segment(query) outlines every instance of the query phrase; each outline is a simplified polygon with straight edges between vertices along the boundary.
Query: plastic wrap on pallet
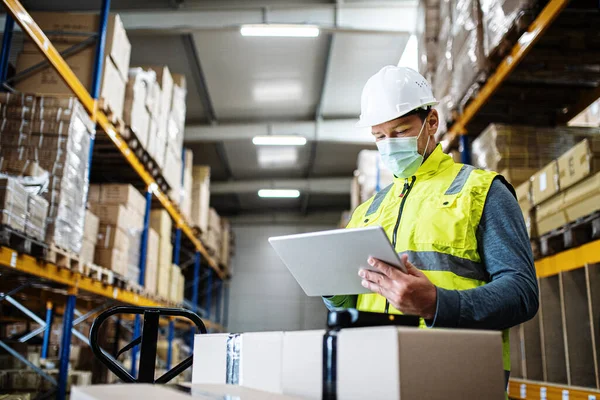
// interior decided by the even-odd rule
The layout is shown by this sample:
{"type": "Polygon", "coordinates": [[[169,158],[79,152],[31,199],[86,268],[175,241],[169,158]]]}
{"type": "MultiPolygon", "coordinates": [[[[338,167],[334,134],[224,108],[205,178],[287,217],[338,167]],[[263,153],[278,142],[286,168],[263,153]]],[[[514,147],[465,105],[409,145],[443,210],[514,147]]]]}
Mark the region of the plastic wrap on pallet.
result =
{"type": "Polygon", "coordinates": [[[482,20],[484,35],[484,50],[486,57],[493,53],[500,44],[506,35],[518,21],[521,16],[533,8],[535,4],[535,0],[479,0],[481,7],[483,16],[482,20]]]}
{"type": "Polygon", "coordinates": [[[25,233],[26,229],[27,209],[27,205],[28,193],[24,187],[17,182],[14,178],[6,177],[2,177],[0,180],[0,211],[1,215],[0,220],[0,224],[20,232],[25,233]]]}
{"type": "Polygon", "coordinates": [[[48,201],[41,196],[32,193],[28,193],[27,214],[25,233],[29,236],[41,241],[45,239],[46,228],[49,206],[48,201]]]}
{"type": "Polygon", "coordinates": [[[474,166],[485,169],[500,171],[507,169],[528,169],[534,172],[543,167],[570,149],[585,136],[598,136],[598,128],[568,127],[543,128],[538,127],[518,125],[490,124],[472,144],[472,161],[474,166]]]}
{"type": "Polygon", "coordinates": [[[381,190],[393,182],[393,174],[386,168],[382,162],[378,151],[374,150],[363,150],[359,153],[357,162],[358,180],[360,188],[360,203],[363,203],[376,193],[377,189],[381,190]]]}
{"type": "Polygon", "coordinates": [[[476,0],[458,0],[456,4],[455,17],[452,26],[452,50],[453,68],[450,94],[457,106],[472,86],[484,82],[487,76],[487,60],[484,55],[483,46],[483,30],[481,20],[481,12],[479,8],[479,2],[476,0]]]}
{"type": "Polygon", "coordinates": [[[42,196],[49,202],[48,221],[46,241],[68,250],[78,253],[81,247],[88,182],[88,165],[90,137],[94,132],[94,125],[82,106],[74,97],[64,96],[9,95],[4,93],[0,99],[3,105],[1,114],[4,119],[16,121],[3,123],[2,136],[17,136],[26,135],[28,138],[15,146],[0,146],[1,170],[13,170],[17,167],[27,168],[32,163],[36,163],[50,174],[47,191],[42,196]],[[12,129],[18,124],[22,128],[18,130],[12,129]]]}

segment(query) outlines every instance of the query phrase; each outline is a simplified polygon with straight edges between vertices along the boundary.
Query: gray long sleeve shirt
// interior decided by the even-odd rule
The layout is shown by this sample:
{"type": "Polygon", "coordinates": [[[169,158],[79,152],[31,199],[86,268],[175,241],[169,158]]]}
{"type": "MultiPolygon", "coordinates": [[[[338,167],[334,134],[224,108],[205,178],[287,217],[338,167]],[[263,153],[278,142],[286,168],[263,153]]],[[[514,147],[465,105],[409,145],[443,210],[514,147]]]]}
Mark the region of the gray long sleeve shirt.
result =
{"type": "MultiPolygon", "coordinates": [[[[500,180],[495,179],[490,187],[477,233],[478,251],[489,275],[490,281],[486,285],[468,290],[450,290],[437,288],[437,309],[434,319],[427,322],[430,327],[469,328],[501,330],[517,325],[532,318],[538,310],[538,287],[530,242],[518,203],[509,190],[500,180]]],[[[328,309],[343,308],[351,308],[356,306],[356,296],[336,296],[329,298],[323,298],[328,309]]]]}

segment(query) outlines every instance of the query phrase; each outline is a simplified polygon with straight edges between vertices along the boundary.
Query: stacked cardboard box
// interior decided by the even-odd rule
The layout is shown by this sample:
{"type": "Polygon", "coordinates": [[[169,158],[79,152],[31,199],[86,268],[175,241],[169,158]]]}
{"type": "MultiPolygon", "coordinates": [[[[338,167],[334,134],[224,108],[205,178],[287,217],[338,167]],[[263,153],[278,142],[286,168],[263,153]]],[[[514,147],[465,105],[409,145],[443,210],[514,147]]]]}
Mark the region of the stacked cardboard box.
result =
{"type": "Polygon", "coordinates": [[[515,188],[515,190],[520,208],[523,215],[529,237],[532,238],[536,238],[537,234],[535,218],[535,209],[532,202],[531,191],[531,181],[529,180],[522,183],[522,184],[515,188]]]}
{"type": "Polygon", "coordinates": [[[194,166],[192,170],[192,176],[193,182],[192,186],[191,199],[192,208],[191,213],[191,218],[193,226],[198,227],[202,233],[207,232],[209,223],[210,191],[210,167],[206,166],[194,166]]]}
{"type": "Polygon", "coordinates": [[[157,289],[157,294],[162,297],[169,298],[173,248],[171,242],[172,221],[170,216],[167,211],[162,209],[160,210],[152,210],[151,215],[151,226],[158,234],[158,261],[156,269],[157,289]]]}
{"type": "Polygon", "coordinates": [[[132,186],[127,184],[103,184],[91,186],[89,200],[92,211],[98,216],[100,223],[95,259],[96,264],[112,270],[135,282],[139,281],[139,257],[141,234],[143,227],[146,204],[144,196],[132,186]]]}
{"type": "Polygon", "coordinates": [[[600,127],[600,100],[596,100],[596,101],[574,118],[567,124],[570,126],[593,127],[600,127]]]}
{"type": "Polygon", "coordinates": [[[357,171],[354,173],[356,180],[352,187],[353,194],[351,196],[353,202],[355,206],[366,201],[371,197],[379,190],[383,189],[393,182],[393,175],[389,169],[382,163],[381,158],[378,151],[374,150],[363,150],[358,154],[357,167],[357,171]],[[358,196],[355,194],[358,189],[358,196]]]}
{"type": "Polygon", "coordinates": [[[49,202],[39,195],[30,193],[28,195],[27,214],[25,233],[29,236],[40,241],[44,241],[46,233],[46,226],[48,214],[49,202]]]}
{"type": "Polygon", "coordinates": [[[532,177],[532,194],[538,194],[537,199],[533,197],[533,203],[537,205],[536,210],[536,217],[538,233],[543,234],[549,232],[577,219],[592,213],[600,209],[600,158],[600,137],[589,137],[579,143],[563,155],[553,164],[551,172],[546,168],[532,177]],[[546,183],[546,187],[553,187],[546,192],[553,191],[552,195],[540,196],[539,192],[545,194],[542,190],[544,178],[551,183],[546,183]],[[553,173],[552,179],[547,177],[553,173]]]}
{"type": "MultiPolygon", "coordinates": [[[[115,116],[122,117],[123,111],[124,97],[130,58],[131,46],[122,23],[118,15],[110,14],[108,21],[105,49],[100,97],[104,103],[105,108],[109,108],[115,116]]],[[[33,19],[43,31],[86,33],[99,31],[100,15],[93,14],[54,12],[35,12],[30,14],[33,19]]],[[[29,75],[16,83],[15,88],[20,91],[27,92],[62,94],[72,94],[71,90],[63,81],[58,73],[50,65],[29,75]]],[[[96,47],[93,41],[89,46],[75,53],[64,57],[75,74],[85,87],[90,91],[92,86],[96,47]]],[[[21,72],[45,60],[33,42],[26,41],[22,53],[18,59],[16,68],[17,72],[21,72]]],[[[83,40],[81,35],[65,34],[56,33],[47,35],[58,51],[62,51],[83,40]]]]}
{"type": "Polygon", "coordinates": [[[202,234],[203,243],[207,248],[212,255],[219,261],[219,257],[221,253],[222,241],[221,220],[218,214],[214,208],[210,208],[209,213],[209,219],[208,228],[206,232],[202,234]]]}
{"type": "Polygon", "coordinates": [[[535,173],[555,160],[585,137],[597,135],[597,129],[576,127],[566,127],[544,128],[530,126],[495,124],[490,124],[472,144],[472,157],[473,165],[480,168],[497,171],[507,177],[512,184],[516,186],[528,179],[535,173]]]}
{"type": "Polygon", "coordinates": [[[168,146],[172,147],[174,151],[180,153],[183,146],[184,129],[185,125],[186,111],[186,105],[187,87],[185,75],[180,74],[172,74],[173,82],[173,89],[170,113],[170,119],[169,142],[168,146]]]}
{"type": "Polygon", "coordinates": [[[80,262],[85,265],[93,263],[95,258],[95,248],[97,244],[98,239],[99,227],[100,222],[98,217],[89,210],[87,210],[85,215],[84,230],[82,245],[82,248],[80,254],[80,262]]]}
{"type": "Polygon", "coordinates": [[[24,187],[13,178],[0,178],[0,196],[1,224],[19,232],[25,233],[26,227],[28,193],[24,187]]]}
{"type": "Polygon", "coordinates": [[[183,294],[185,283],[183,274],[180,267],[176,264],[172,264],[170,271],[171,272],[170,279],[169,300],[170,300],[176,303],[181,303],[183,300],[183,294]]]}
{"type": "Polygon", "coordinates": [[[151,95],[151,91],[156,82],[156,75],[154,71],[146,71],[141,68],[131,68],[129,71],[125,94],[124,112],[123,116],[125,124],[130,128],[137,138],[141,146],[148,151],[151,112],[148,106],[152,101],[147,101],[151,95]]]}
{"type": "Polygon", "coordinates": [[[189,221],[191,221],[192,199],[193,173],[193,154],[192,150],[188,149],[184,149],[185,165],[184,163],[183,176],[183,186],[179,198],[181,211],[184,216],[189,221]]]}
{"type": "Polygon", "coordinates": [[[159,252],[160,240],[159,235],[155,229],[150,228],[148,233],[147,252],[144,286],[148,289],[150,293],[157,293],[157,271],[159,260],[159,252]]]}
{"type": "Polygon", "coordinates": [[[219,259],[221,264],[227,269],[229,269],[232,244],[231,226],[229,220],[225,218],[221,218],[221,245],[219,259]]]}
{"type": "Polygon", "coordinates": [[[88,186],[88,166],[90,135],[94,133],[94,125],[86,112],[76,98],[68,96],[50,96],[1,93],[0,98],[2,124],[0,124],[0,135],[2,139],[0,149],[0,171],[27,171],[34,162],[41,168],[52,173],[49,177],[48,190],[42,195],[49,203],[46,237],[46,242],[76,253],[80,253],[85,212],[85,202],[88,186]]]}
{"type": "Polygon", "coordinates": [[[535,6],[535,0],[479,0],[481,7],[483,16],[482,18],[484,38],[484,48],[486,56],[488,56],[495,51],[502,42],[506,35],[518,21],[521,16],[526,13],[535,6]]]}

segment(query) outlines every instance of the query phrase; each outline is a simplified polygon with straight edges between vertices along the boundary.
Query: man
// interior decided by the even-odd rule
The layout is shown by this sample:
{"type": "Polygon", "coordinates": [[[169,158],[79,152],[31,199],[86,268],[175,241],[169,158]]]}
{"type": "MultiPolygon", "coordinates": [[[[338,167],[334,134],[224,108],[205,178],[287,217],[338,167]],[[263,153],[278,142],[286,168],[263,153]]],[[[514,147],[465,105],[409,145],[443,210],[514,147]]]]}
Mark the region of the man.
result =
{"type": "Polygon", "coordinates": [[[532,318],[538,310],[538,290],[531,247],[523,218],[511,185],[497,173],[456,163],[435,144],[434,136],[438,128],[439,116],[433,106],[437,104],[428,83],[420,74],[408,68],[387,66],[369,79],[363,90],[359,126],[370,126],[383,162],[395,174],[394,183],[355,209],[348,228],[378,225],[383,227],[408,270],[407,274],[377,259],[369,259],[368,263],[375,271],[361,269],[359,273],[362,285],[374,293],[355,296],[332,296],[324,299],[328,308],[350,307],[365,311],[388,313],[405,313],[422,317],[421,327],[469,328],[503,330],[503,359],[507,380],[510,369],[508,329],[532,318]]]}

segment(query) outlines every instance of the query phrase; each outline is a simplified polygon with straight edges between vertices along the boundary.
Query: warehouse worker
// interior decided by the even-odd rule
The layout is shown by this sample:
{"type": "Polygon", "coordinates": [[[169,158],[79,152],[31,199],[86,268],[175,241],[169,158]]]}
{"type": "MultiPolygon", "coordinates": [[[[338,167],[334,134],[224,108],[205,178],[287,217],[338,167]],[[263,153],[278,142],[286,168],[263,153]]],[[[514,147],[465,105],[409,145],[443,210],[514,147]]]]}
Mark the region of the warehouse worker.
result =
{"type": "Polygon", "coordinates": [[[383,162],[395,174],[394,182],[354,210],[348,228],[382,226],[407,269],[407,274],[377,259],[365,260],[374,271],[361,269],[359,273],[362,285],[374,293],[355,296],[332,296],[324,299],[328,308],[355,308],[364,311],[398,314],[405,313],[422,317],[422,327],[466,328],[503,330],[503,360],[507,380],[510,369],[509,339],[508,328],[533,318],[538,309],[538,289],[529,237],[512,186],[500,175],[455,162],[435,142],[434,136],[438,128],[439,116],[433,106],[438,104],[427,81],[411,68],[387,66],[369,79],[362,92],[360,127],[370,127],[383,162]]]}

